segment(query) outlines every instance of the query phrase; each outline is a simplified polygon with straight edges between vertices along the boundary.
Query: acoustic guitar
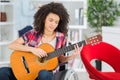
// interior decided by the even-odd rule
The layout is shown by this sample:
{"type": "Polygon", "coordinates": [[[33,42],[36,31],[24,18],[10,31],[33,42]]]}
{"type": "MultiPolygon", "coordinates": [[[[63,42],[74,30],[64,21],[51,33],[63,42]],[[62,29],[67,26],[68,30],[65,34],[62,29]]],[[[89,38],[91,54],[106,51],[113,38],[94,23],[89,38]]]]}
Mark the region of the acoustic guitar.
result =
{"type": "Polygon", "coordinates": [[[101,40],[102,42],[102,38],[100,34],[97,35],[92,37],[91,37],[87,39],[71,45],[69,46],[68,46],[55,50],[54,49],[50,44],[44,43],[39,46],[39,48],[44,49],[42,50],[46,51],[48,56],[46,57],[40,58],[29,52],[15,51],[11,54],[10,61],[11,66],[14,74],[17,79],[18,80],[35,80],[37,78],[38,74],[39,71],[44,69],[49,70],[54,70],[58,65],[58,61],[57,57],[64,53],[68,52],[69,51],[74,50],[74,45],[77,44],[78,44],[79,47],[83,46],[81,45],[91,44],[95,44],[100,42],[101,40]]]}

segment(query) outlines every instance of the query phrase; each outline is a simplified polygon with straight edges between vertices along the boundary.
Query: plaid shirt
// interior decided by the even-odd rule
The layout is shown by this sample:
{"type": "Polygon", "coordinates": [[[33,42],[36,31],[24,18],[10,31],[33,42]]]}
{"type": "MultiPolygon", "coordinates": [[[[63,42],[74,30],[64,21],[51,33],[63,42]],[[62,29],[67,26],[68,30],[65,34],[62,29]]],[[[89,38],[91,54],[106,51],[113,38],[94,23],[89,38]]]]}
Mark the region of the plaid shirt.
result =
{"type": "MultiPolygon", "coordinates": [[[[40,42],[42,38],[42,34],[37,34],[37,32],[33,29],[25,33],[22,37],[24,41],[24,45],[27,45],[33,47],[38,47],[39,43],[40,42]]],[[[55,49],[58,49],[64,47],[66,44],[66,39],[63,33],[57,32],[56,33],[56,42],[55,49]]]]}

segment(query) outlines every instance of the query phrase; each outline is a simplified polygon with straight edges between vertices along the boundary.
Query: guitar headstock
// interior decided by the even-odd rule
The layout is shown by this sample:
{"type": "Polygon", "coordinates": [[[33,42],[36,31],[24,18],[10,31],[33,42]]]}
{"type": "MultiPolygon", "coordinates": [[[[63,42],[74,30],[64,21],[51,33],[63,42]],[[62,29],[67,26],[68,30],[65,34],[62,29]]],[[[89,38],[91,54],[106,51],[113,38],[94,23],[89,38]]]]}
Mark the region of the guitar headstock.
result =
{"type": "Polygon", "coordinates": [[[102,37],[99,33],[98,35],[96,35],[86,39],[86,43],[89,44],[93,45],[96,44],[100,43],[102,41],[102,37]]]}

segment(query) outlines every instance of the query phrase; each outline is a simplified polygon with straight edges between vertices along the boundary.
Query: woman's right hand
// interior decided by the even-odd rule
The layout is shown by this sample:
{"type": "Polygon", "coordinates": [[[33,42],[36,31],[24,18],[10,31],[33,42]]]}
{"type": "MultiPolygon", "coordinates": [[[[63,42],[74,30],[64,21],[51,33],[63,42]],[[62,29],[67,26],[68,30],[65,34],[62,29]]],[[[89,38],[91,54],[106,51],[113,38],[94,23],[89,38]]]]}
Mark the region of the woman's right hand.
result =
{"type": "Polygon", "coordinates": [[[41,58],[44,57],[48,56],[47,55],[47,54],[43,49],[39,48],[32,48],[31,51],[32,53],[41,58]]]}

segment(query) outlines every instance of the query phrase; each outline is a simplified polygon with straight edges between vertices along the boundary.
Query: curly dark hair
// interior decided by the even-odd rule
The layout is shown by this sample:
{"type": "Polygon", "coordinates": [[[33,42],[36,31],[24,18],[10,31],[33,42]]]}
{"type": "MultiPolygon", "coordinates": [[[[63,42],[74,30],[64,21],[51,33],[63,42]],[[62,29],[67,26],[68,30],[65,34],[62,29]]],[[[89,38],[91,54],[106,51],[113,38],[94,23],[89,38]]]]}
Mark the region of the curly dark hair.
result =
{"type": "Polygon", "coordinates": [[[62,5],[64,4],[60,3],[51,2],[49,3],[44,5],[39,8],[39,9],[34,16],[34,26],[35,30],[39,33],[37,34],[41,34],[42,33],[43,35],[44,29],[44,23],[46,18],[49,13],[52,13],[57,14],[60,18],[60,20],[58,26],[55,31],[61,32],[65,34],[66,35],[67,35],[68,29],[69,17],[69,13],[68,15],[66,8],[62,5]]]}

